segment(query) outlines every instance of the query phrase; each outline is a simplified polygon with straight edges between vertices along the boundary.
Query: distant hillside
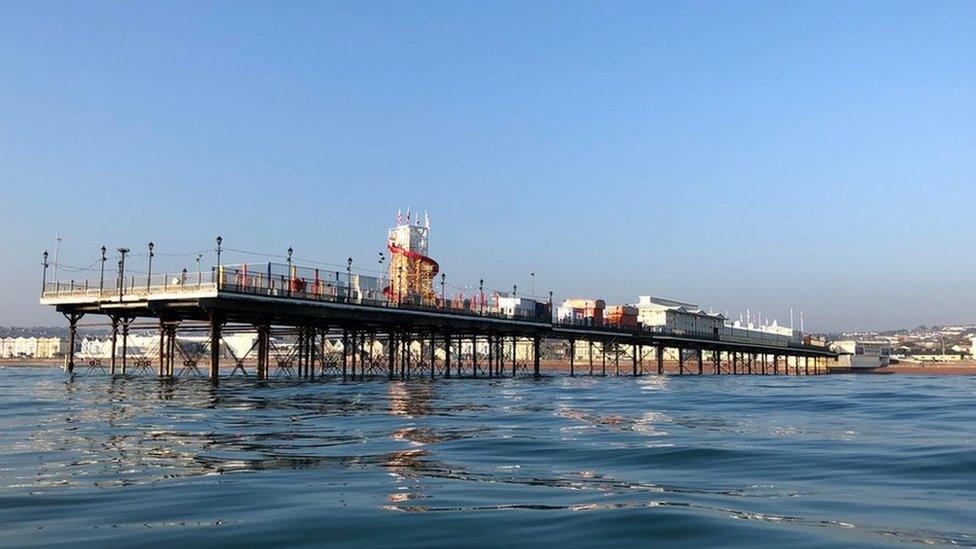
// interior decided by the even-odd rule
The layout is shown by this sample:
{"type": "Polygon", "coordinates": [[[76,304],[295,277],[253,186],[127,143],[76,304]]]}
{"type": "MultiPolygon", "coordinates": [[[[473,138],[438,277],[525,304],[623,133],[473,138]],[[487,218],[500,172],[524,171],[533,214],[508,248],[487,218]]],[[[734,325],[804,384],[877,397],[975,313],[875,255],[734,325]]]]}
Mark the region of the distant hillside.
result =
{"type": "MultiPolygon", "coordinates": [[[[68,329],[66,326],[52,327],[8,327],[0,326],[0,338],[13,337],[55,337],[68,338],[68,329]]],[[[79,337],[84,337],[90,335],[97,335],[107,333],[107,329],[83,329],[79,328],[78,333],[79,337]]]]}

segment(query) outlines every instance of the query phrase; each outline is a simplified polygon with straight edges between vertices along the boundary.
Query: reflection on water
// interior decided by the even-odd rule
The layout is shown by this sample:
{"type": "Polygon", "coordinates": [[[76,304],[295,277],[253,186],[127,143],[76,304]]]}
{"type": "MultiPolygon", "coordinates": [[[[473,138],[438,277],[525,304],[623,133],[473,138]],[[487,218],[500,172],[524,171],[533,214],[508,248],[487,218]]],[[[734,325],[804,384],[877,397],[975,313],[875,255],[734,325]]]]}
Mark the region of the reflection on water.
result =
{"type": "Polygon", "coordinates": [[[353,544],[448,545],[452,539],[492,545],[537,543],[577,545],[639,543],[653,537],[698,545],[777,545],[799,541],[864,545],[896,541],[974,545],[976,413],[970,403],[976,387],[972,378],[821,377],[807,380],[734,377],[555,378],[544,380],[306,382],[229,380],[216,387],[202,380],[157,380],[150,378],[65,377],[54,369],[0,369],[0,518],[9,545],[64,542],[137,544],[158,542],[144,530],[167,531],[167,541],[231,534],[254,546],[322,539],[353,544]],[[343,523],[342,537],[322,523],[325,515],[343,523]],[[414,513],[447,517],[448,522],[415,522],[414,513]],[[493,528],[480,526],[486,513],[493,528]]]}

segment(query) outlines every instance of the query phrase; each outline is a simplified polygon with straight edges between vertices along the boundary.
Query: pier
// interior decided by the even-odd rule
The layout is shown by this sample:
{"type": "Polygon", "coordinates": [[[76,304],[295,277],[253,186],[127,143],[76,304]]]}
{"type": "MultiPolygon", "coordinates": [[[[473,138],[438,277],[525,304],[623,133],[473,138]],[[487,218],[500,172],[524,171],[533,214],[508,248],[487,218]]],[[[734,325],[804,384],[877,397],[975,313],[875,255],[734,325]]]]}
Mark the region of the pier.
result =
{"type": "Polygon", "coordinates": [[[265,263],[213,266],[208,272],[165,274],[126,277],[122,260],[115,280],[105,280],[104,271],[97,282],[46,281],[46,266],[40,304],[55,307],[67,320],[70,334],[65,369],[73,373],[78,366],[114,374],[150,373],[161,377],[199,375],[217,382],[223,376],[322,378],[487,378],[542,375],[543,347],[560,346],[570,376],[581,375],[813,375],[826,373],[828,362],[837,356],[825,347],[805,344],[730,341],[717,334],[688,334],[647,327],[581,326],[560,323],[553,318],[552,295],[531,312],[486,306],[485,300],[448,299],[441,279],[440,296],[422,298],[403,292],[391,292],[388,288],[407,284],[390,280],[371,281],[352,271],[351,260],[344,272],[301,267],[290,263],[265,263]],[[79,321],[99,317],[110,331],[112,350],[108,361],[80,358],[75,350],[79,321]],[[151,331],[159,336],[152,349],[131,357],[128,342],[134,330],[151,331]],[[253,345],[245,351],[228,346],[228,337],[252,333],[253,345]],[[199,343],[187,346],[187,337],[199,343]]]}

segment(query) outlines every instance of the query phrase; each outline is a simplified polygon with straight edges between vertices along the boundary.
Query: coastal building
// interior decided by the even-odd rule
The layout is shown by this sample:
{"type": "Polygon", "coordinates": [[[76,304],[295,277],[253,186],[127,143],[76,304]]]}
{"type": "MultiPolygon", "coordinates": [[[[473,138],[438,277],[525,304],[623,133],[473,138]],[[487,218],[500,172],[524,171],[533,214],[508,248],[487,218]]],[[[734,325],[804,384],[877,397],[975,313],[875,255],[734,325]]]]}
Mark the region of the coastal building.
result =
{"type": "MultiPolygon", "coordinates": [[[[85,338],[81,341],[80,356],[89,359],[96,359],[111,358],[112,342],[110,337],[102,338],[85,338]]],[[[139,334],[130,334],[126,339],[126,350],[128,356],[139,356],[154,353],[158,345],[158,336],[151,336],[139,334]]],[[[120,356],[123,342],[121,337],[116,340],[116,352],[120,356]]]]}
{"type": "Polygon", "coordinates": [[[637,322],[645,327],[681,334],[708,335],[716,335],[719,329],[725,326],[725,317],[721,314],[705,312],[698,305],[647,295],[639,296],[637,322]]]}
{"type": "Polygon", "coordinates": [[[862,369],[889,366],[892,348],[890,343],[886,341],[866,341],[846,340],[831,343],[830,349],[840,355],[838,360],[829,366],[833,368],[862,369]]]}
{"type": "Polygon", "coordinates": [[[54,358],[63,356],[64,352],[66,349],[62,339],[57,337],[42,337],[37,339],[35,358],[54,358]]]}
{"type": "Polygon", "coordinates": [[[537,315],[537,311],[539,303],[535,300],[522,297],[502,296],[497,297],[497,308],[499,313],[512,317],[533,318],[537,315]]]}
{"type": "Polygon", "coordinates": [[[604,315],[604,321],[606,325],[611,326],[627,328],[638,328],[638,308],[631,305],[613,305],[606,309],[604,315]]]}
{"type": "Polygon", "coordinates": [[[37,349],[37,339],[33,337],[32,338],[18,337],[15,339],[14,352],[14,357],[34,357],[37,349]]]}
{"type": "Polygon", "coordinates": [[[24,337],[9,337],[0,339],[0,358],[54,358],[62,355],[66,351],[62,338],[52,337],[24,337]]]}
{"type": "Polygon", "coordinates": [[[9,337],[0,339],[0,358],[9,358],[14,357],[15,345],[15,338],[9,337]]]}
{"type": "MultiPolygon", "coordinates": [[[[740,321],[728,323],[718,332],[721,339],[728,341],[734,341],[746,343],[754,343],[758,342],[780,346],[784,346],[792,344],[800,344],[804,342],[803,336],[800,332],[787,327],[779,326],[777,321],[773,320],[770,324],[764,324],[744,323],[740,321]]],[[[827,345],[824,339],[822,347],[827,345]]]]}
{"type": "Polygon", "coordinates": [[[592,326],[599,326],[603,324],[603,314],[606,306],[604,301],[599,299],[594,300],[574,298],[565,300],[560,307],[557,308],[557,322],[562,324],[592,326]]]}

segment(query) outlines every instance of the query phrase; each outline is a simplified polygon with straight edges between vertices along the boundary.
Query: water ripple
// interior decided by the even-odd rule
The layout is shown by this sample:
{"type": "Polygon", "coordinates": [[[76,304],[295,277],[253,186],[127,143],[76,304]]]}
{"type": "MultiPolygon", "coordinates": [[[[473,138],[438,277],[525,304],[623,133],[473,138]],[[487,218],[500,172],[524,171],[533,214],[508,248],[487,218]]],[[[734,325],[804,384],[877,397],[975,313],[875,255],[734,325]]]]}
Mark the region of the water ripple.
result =
{"type": "Polygon", "coordinates": [[[471,545],[554,544],[576,546],[643,544],[652,539],[687,545],[883,545],[898,542],[974,546],[976,409],[971,405],[976,386],[973,378],[831,376],[806,379],[734,377],[553,378],[542,380],[308,382],[228,380],[216,388],[203,380],[84,376],[66,378],[54,369],[0,369],[0,524],[4,524],[4,545],[26,546],[38,544],[125,545],[231,540],[250,545],[306,544],[313,539],[347,544],[448,546],[458,538],[471,545]],[[324,523],[323,516],[342,526],[341,535],[324,523]]]}

